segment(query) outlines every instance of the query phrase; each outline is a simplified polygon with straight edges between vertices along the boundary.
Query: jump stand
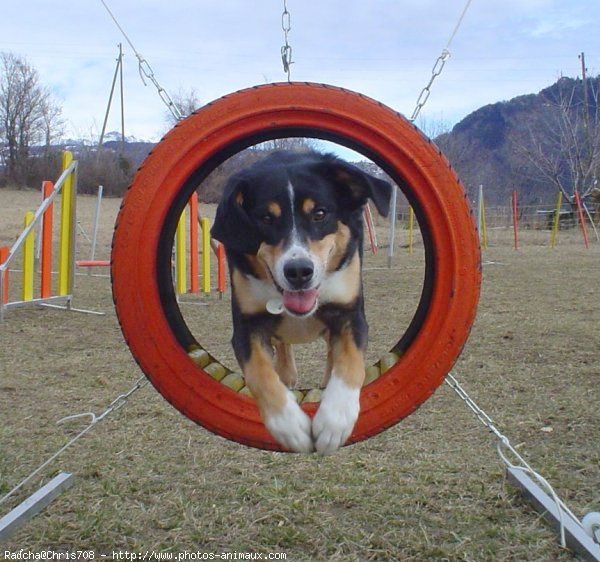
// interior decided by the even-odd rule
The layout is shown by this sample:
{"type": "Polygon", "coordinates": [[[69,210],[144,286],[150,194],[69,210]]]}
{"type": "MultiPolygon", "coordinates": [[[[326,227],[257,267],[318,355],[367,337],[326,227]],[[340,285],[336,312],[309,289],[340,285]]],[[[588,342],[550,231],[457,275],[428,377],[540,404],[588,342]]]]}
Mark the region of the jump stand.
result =
{"type": "Polygon", "coordinates": [[[55,184],[48,181],[43,182],[43,201],[35,213],[25,212],[24,229],[11,248],[5,247],[0,248],[0,321],[4,320],[6,311],[10,309],[35,305],[40,306],[65,309],[92,314],[103,314],[98,312],[78,309],[72,307],[75,270],[77,177],[78,162],[74,160],[71,152],[64,151],[62,163],[62,173],[55,184]],[[60,235],[58,241],[58,276],[56,287],[52,288],[53,242],[54,201],[59,195],[61,203],[60,212],[60,235]],[[9,288],[11,265],[20,254],[22,258],[21,299],[11,300],[9,288]],[[41,229],[41,251],[39,276],[35,270],[35,229],[41,229]],[[36,297],[35,280],[39,278],[39,290],[36,297]]]}

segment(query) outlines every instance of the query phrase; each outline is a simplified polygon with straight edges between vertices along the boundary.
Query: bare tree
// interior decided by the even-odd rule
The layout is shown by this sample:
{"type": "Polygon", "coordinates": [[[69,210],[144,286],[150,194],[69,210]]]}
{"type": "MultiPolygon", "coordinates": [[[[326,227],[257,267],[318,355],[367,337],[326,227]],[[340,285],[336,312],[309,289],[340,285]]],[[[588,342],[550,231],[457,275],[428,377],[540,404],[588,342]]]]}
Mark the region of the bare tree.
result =
{"type": "Polygon", "coordinates": [[[542,116],[534,126],[529,127],[527,141],[521,148],[537,172],[561,191],[567,200],[573,204],[576,191],[585,200],[597,186],[597,179],[600,172],[600,98],[599,94],[600,76],[594,80],[590,80],[590,89],[585,89],[581,83],[573,83],[568,79],[562,79],[564,87],[559,88],[557,97],[547,101],[542,116]]]}
{"type": "Polygon", "coordinates": [[[251,147],[251,150],[255,150],[266,153],[274,151],[287,150],[294,152],[306,152],[317,149],[318,145],[317,139],[306,137],[284,137],[274,139],[260,143],[254,147],[251,147]]]}
{"type": "MultiPolygon", "coordinates": [[[[195,111],[200,108],[202,104],[200,101],[197,91],[193,88],[186,92],[180,88],[172,97],[172,101],[182,116],[186,117],[190,115],[195,111]]],[[[170,112],[166,112],[165,118],[170,128],[176,125],[177,121],[176,117],[170,112]]]]}
{"type": "Polygon", "coordinates": [[[44,151],[46,156],[49,154],[52,144],[63,136],[65,131],[64,126],[65,124],[62,118],[62,108],[52,103],[47,103],[42,111],[44,130],[44,151]]]}
{"type": "Polygon", "coordinates": [[[450,122],[442,118],[436,119],[428,118],[421,113],[416,124],[420,131],[422,131],[429,139],[436,139],[441,136],[449,134],[452,130],[452,126],[450,122]]]}
{"type": "Polygon", "coordinates": [[[52,102],[50,92],[40,84],[38,72],[23,59],[11,53],[0,53],[0,143],[2,147],[2,155],[7,181],[23,186],[27,176],[27,167],[31,147],[36,143],[49,143],[52,136],[51,129],[60,117],[60,109],[52,102]]]}

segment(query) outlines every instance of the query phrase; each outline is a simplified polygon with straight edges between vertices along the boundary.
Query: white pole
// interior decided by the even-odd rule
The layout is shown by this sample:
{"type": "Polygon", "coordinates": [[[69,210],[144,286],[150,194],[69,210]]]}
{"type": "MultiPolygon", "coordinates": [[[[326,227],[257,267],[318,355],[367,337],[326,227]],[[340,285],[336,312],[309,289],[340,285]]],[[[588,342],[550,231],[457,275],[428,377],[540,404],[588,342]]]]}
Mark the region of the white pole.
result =
{"type": "Polygon", "coordinates": [[[95,257],[96,246],[100,215],[101,206],[103,194],[103,186],[99,184],[98,189],[97,198],[97,202],[95,212],[93,230],[92,236],[91,255],[90,260],[94,261],[95,257]]]}
{"type": "Polygon", "coordinates": [[[482,228],[483,206],[483,186],[480,184],[478,192],[478,199],[477,210],[478,208],[477,217],[477,227],[480,239],[482,235],[482,228]]]}
{"type": "Polygon", "coordinates": [[[596,237],[597,241],[599,241],[600,243],[600,236],[594,222],[594,220],[587,206],[584,202],[582,202],[582,206],[586,213],[596,237]]]}
{"type": "Polygon", "coordinates": [[[4,301],[4,293],[5,289],[4,287],[5,277],[4,270],[0,269],[0,322],[1,324],[4,320],[4,312],[5,308],[4,301]]]}
{"type": "Polygon", "coordinates": [[[397,213],[396,206],[397,208],[397,187],[394,187],[392,191],[391,204],[390,206],[391,210],[391,216],[389,232],[388,260],[388,268],[391,268],[393,255],[394,255],[395,229],[396,225],[397,213]]]}

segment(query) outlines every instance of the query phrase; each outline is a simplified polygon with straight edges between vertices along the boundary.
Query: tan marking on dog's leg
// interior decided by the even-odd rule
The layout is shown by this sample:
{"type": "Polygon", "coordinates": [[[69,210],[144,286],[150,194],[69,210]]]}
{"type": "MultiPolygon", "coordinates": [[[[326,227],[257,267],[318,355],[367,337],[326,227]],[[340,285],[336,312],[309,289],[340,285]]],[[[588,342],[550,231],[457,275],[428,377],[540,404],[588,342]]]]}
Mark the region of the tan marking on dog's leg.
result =
{"type": "Polygon", "coordinates": [[[250,359],[242,366],[247,385],[257,402],[263,420],[268,430],[279,443],[289,450],[300,452],[309,452],[313,450],[313,446],[311,430],[311,421],[296,402],[294,396],[282,383],[274,367],[271,354],[259,338],[253,338],[250,343],[250,359]]]}
{"type": "Polygon", "coordinates": [[[289,388],[292,388],[297,384],[298,376],[292,345],[281,342],[274,342],[275,352],[275,368],[282,382],[289,388]]]}
{"type": "Polygon", "coordinates": [[[256,338],[251,341],[251,351],[249,360],[243,365],[243,371],[247,384],[256,400],[263,416],[278,414],[284,407],[287,399],[285,387],[281,383],[279,376],[274,368],[272,358],[262,343],[256,338]]]}
{"type": "Polygon", "coordinates": [[[361,388],[364,382],[365,375],[364,358],[363,351],[357,347],[351,328],[347,326],[338,337],[334,338],[331,345],[332,359],[332,370],[351,388],[361,388]]]}

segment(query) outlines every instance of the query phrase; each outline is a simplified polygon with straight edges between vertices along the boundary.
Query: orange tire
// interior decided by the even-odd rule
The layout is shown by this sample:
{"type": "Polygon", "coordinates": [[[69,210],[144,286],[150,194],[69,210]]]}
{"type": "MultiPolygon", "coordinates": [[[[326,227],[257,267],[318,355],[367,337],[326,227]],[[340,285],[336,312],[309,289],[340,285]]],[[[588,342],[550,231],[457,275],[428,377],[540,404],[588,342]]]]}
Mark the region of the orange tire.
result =
{"type": "MultiPolygon", "coordinates": [[[[145,160],[126,195],[117,222],[113,240],[112,267],[113,298],[124,336],[138,364],[160,393],[182,413],[218,435],[254,447],[281,451],[262,423],[254,401],[215,381],[187,355],[196,342],[187,329],[175,300],[170,269],[171,248],[178,217],[194,189],[205,176],[228,157],[255,143],[290,136],[309,136],[333,141],[363,153],[383,168],[398,183],[410,201],[418,217],[425,244],[426,273],[421,300],[409,328],[392,349],[400,354],[399,362],[361,391],[361,413],[348,443],[354,443],[379,433],[414,411],[441,384],[460,353],[474,321],[481,283],[479,242],[470,208],[460,181],[438,149],[402,116],[373,100],[353,92],[321,84],[287,83],[255,87],[234,93],[209,104],[171,130],[145,160]]],[[[311,403],[301,406],[313,416],[319,404],[311,403]]]]}

